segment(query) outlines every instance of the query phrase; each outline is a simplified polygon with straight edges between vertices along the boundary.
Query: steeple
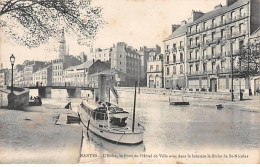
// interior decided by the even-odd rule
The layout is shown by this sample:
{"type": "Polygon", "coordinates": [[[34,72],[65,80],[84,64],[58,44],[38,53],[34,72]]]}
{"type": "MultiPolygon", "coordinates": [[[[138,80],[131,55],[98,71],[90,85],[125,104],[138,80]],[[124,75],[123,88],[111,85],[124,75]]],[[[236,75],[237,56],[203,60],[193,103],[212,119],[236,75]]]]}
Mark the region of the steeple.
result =
{"type": "Polygon", "coordinates": [[[59,59],[63,59],[66,54],[66,44],[64,32],[64,27],[62,31],[61,40],[58,42],[60,43],[59,48],[59,59]]]}

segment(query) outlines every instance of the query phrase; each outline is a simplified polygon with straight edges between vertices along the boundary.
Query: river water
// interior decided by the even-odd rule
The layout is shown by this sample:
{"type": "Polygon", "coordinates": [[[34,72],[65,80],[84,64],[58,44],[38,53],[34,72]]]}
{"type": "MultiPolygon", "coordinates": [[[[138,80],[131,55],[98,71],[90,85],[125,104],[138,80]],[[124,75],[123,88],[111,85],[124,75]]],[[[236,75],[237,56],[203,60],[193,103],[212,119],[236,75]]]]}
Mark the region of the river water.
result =
{"type": "MultiPolygon", "coordinates": [[[[167,157],[172,154],[179,154],[190,150],[194,153],[199,153],[200,150],[214,150],[214,152],[223,152],[222,150],[259,150],[260,131],[259,124],[259,112],[246,111],[234,106],[225,107],[220,110],[216,108],[217,102],[199,99],[189,99],[191,106],[173,106],[169,105],[168,97],[163,95],[145,94],[137,94],[137,103],[136,110],[137,120],[145,126],[144,143],[136,146],[123,146],[110,143],[101,139],[90,132],[86,133],[84,128],[84,137],[83,141],[81,163],[150,163],[167,162],[171,163],[174,161],[164,161],[148,157],[151,155],[165,153],[167,157]],[[125,158],[119,158],[118,155],[123,155],[125,158]],[[133,158],[134,155],[140,158],[133,158]],[[86,155],[91,153],[94,155],[86,155]]],[[[63,108],[68,102],[72,102],[72,109],[76,111],[81,99],[77,98],[68,98],[66,90],[52,90],[52,98],[42,100],[44,104],[50,104],[63,108]]],[[[130,112],[132,111],[134,92],[119,92],[120,97],[119,102],[119,106],[130,112]]],[[[89,92],[82,92],[82,97],[86,97],[89,92]]],[[[36,90],[32,90],[31,95],[37,95],[36,90]]],[[[182,162],[189,161],[182,158],[182,162]]],[[[175,97],[176,100],[181,97],[175,97]]],[[[111,102],[115,102],[114,98],[111,102]]]]}

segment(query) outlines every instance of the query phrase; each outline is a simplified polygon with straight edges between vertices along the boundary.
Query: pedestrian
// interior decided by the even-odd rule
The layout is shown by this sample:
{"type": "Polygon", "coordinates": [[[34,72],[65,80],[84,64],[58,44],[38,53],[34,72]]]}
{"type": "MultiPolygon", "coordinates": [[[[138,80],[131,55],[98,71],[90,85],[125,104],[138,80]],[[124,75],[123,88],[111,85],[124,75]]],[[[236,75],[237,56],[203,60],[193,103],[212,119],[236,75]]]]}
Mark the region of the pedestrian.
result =
{"type": "Polygon", "coordinates": [[[71,102],[69,102],[65,107],[65,109],[71,109],[71,102]]]}

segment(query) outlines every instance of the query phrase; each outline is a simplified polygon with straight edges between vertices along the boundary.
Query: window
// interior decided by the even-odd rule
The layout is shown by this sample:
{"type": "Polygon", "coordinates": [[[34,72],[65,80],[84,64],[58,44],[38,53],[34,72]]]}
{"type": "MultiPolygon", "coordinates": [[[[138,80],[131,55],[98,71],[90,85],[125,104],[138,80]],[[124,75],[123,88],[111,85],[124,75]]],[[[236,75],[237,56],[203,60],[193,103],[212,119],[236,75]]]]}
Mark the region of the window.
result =
{"type": "Polygon", "coordinates": [[[176,48],[176,43],[174,43],[173,46],[173,48],[176,48]]]}
{"type": "Polygon", "coordinates": [[[120,64],[122,64],[121,61],[120,64]]]}
{"type": "Polygon", "coordinates": [[[231,43],[231,49],[230,47],[231,51],[231,54],[234,54],[235,52],[235,43],[233,43],[235,42],[231,43]]]}
{"type": "Polygon", "coordinates": [[[221,61],[221,71],[223,72],[225,68],[225,61],[221,61]]]}
{"type": "Polygon", "coordinates": [[[190,52],[189,58],[191,61],[192,56],[192,52],[190,52]]]}
{"type": "Polygon", "coordinates": [[[240,10],[240,16],[241,18],[244,14],[244,9],[242,7],[240,10]]]}
{"type": "Polygon", "coordinates": [[[205,63],[203,63],[203,72],[206,72],[207,70],[207,64],[205,63]]]}
{"type": "Polygon", "coordinates": [[[166,59],[167,63],[166,61],[167,65],[169,62],[169,55],[167,55],[167,61],[166,59]]]}
{"type": "Polygon", "coordinates": [[[192,65],[190,65],[189,71],[191,74],[192,70],[192,65]]]}
{"type": "Polygon", "coordinates": [[[231,13],[231,18],[232,20],[235,19],[235,12],[233,10],[231,13]]]}
{"type": "Polygon", "coordinates": [[[214,41],[215,33],[216,32],[212,32],[212,41],[214,41]]]}
{"type": "Polygon", "coordinates": [[[180,53],[180,61],[183,62],[183,53],[180,53]]]}
{"type": "Polygon", "coordinates": [[[203,25],[203,29],[206,29],[206,22],[204,22],[203,25]]]}
{"type": "Polygon", "coordinates": [[[206,34],[204,34],[203,37],[203,44],[205,44],[206,40],[206,34]]]}
{"type": "Polygon", "coordinates": [[[156,71],[159,71],[159,65],[156,65],[156,71]]]}
{"type": "Polygon", "coordinates": [[[167,75],[169,75],[169,67],[166,68],[167,75]]]}
{"type": "Polygon", "coordinates": [[[215,19],[212,19],[212,27],[214,27],[215,23],[215,19]]]}
{"type": "Polygon", "coordinates": [[[215,62],[212,62],[212,74],[214,72],[215,66],[215,62]]]}
{"type": "Polygon", "coordinates": [[[223,44],[221,47],[221,54],[224,55],[225,53],[225,46],[223,44]]]}
{"type": "Polygon", "coordinates": [[[196,72],[200,71],[199,70],[199,64],[196,64],[196,72]]]}
{"type": "Polygon", "coordinates": [[[239,42],[239,49],[242,49],[243,47],[244,42],[245,41],[241,40],[239,42]]]}
{"type": "Polygon", "coordinates": [[[225,19],[224,17],[226,16],[222,15],[221,18],[221,24],[223,24],[225,19]]]}
{"type": "Polygon", "coordinates": [[[230,33],[232,37],[234,32],[234,27],[233,25],[230,29],[230,33]]]}
{"type": "Polygon", "coordinates": [[[196,37],[196,45],[198,45],[199,41],[199,37],[196,37]]]}
{"type": "Polygon", "coordinates": [[[180,74],[183,74],[183,65],[180,65],[180,74]]]}
{"type": "Polygon", "coordinates": [[[120,55],[120,59],[122,56],[123,55],[120,55]]]}
{"type": "Polygon", "coordinates": [[[150,71],[154,70],[153,69],[153,65],[150,65],[150,71]]]}
{"type": "Polygon", "coordinates": [[[173,54],[173,63],[176,63],[176,56],[177,55],[173,54]]]}
{"type": "Polygon", "coordinates": [[[242,22],[240,25],[239,23],[239,32],[240,34],[243,33],[244,27],[242,22]]]}
{"type": "Polygon", "coordinates": [[[199,51],[197,50],[196,49],[195,55],[195,59],[198,60],[199,51]]]}
{"type": "Polygon", "coordinates": [[[183,41],[180,41],[180,47],[184,46],[183,45],[183,41]]]}
{"type": "Polygon", "coordinates": [[[173,66],[173,74],[176,74],[176,66],[173,66]]]}
{"type": "Polygon", "coordinates": [[[192,46],[192,43],[193,39],[191,37],[190,42],[190,46],[192,46]]]}
{"type": "Polygon", "coordinates": [[[215,51],[215,47],[212,47],[212,56],[214,56],[216,52],[215,51]]]}
{"type": "Polygon", "coordinates": [[[200,31],[198,29],[198,25],[196,25],[196,32],[200,31]]]}
{"type": "Polygon", "coordinates": [[[203,59],[207,58],[206,57],[206,49],[204,49],[203,52],[203,59]]]}
{"type": "Polygon", "coordinates": [[[224,29],[221,29],[221,37],[223,40],[224,36],[224,29]]]}

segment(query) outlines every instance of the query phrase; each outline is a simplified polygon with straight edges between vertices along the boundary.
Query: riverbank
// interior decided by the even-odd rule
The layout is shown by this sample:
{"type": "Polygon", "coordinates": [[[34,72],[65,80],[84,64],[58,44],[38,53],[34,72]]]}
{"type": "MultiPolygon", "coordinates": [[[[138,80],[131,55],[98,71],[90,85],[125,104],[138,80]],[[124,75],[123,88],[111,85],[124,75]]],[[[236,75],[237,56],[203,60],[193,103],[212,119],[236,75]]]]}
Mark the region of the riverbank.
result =
{"type": "MultiPolygon", "coordinates": [[[[239,110],[253,112],[260,112],[260,106],[259,102],[260,100],[260,96],[252,96],[244,95],[244,100],[240,101],[237,96],[239,95],[235,94],[235,98],[233,102],[232,102],[230,97],[230,93],[218,92],[213,93],[211,92],[193,92],[189,91],[173,90],[159,89],[145,88],[141,88],[140,91],[140,97],[138,94],[137,99],[138,97],[140,101],[143,98],[147,98],[153,100],[165,101],[169,101],[169,97],[172,101],[182,101],[184,98],[184,101],[190,101],[190,105],[193,106],[197,106],[207,108],[216,108],[217,103],[218,104],[222,104],[225,108],[227,108],[231,110],[239,110]]],[[[125,97],[129,96],[129,93],[134,93],[134,88],[124,88],[120,87],[118,88],[117,88],[120,97],[125,97]]]]}
{"type": "Polygon", "coordinates": [[[61,115],[69,115],[76,116],[76,114],[72,111],[57,107],[43,104],[43,106],[27,107],[26,111],[13,110],[1,109],[0,116],[0,163],[63,163],[77,163],[79,162],[82,140],[82,127],[78,124],[58,124],[56,123],[61,115]]]}

